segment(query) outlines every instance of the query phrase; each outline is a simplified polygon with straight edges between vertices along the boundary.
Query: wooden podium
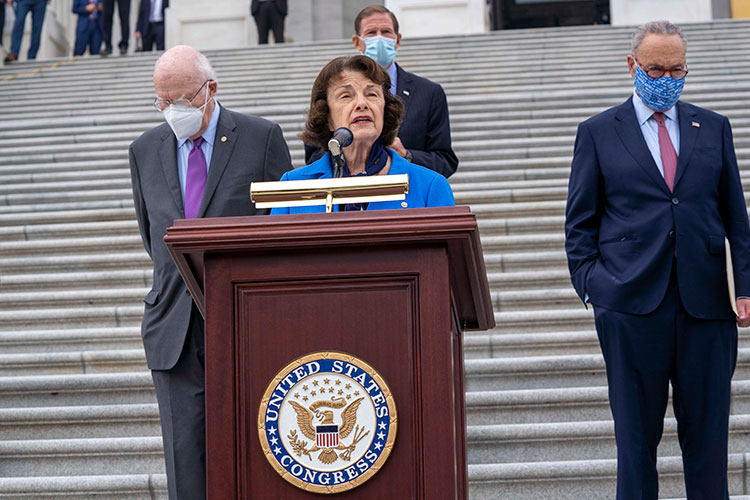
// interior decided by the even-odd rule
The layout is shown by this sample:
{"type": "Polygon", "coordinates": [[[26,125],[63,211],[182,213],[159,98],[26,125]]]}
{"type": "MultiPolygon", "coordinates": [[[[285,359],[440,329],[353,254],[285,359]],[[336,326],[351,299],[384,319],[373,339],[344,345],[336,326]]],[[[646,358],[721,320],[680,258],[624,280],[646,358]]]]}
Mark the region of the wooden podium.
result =
{"type": "Polygon", "coordinates": [[[319,492],[307,491],[283,478],[268,461],[259,437],[259,410],[269,384],[284,366],[306,354],[329,351],[349,354],[375,368],[389,387],[397,410],[397,433],[387,460],[365,482],[332,497],[363,500],[467,499],[462,333],[464,329],[489,329],[495,325],[476,220],[467,206],[438,208],[365,212],[177,220],[164,238],[206,321],[206,392],[207,486],[209,499],[299,499],[320,498],[319,492]]]}

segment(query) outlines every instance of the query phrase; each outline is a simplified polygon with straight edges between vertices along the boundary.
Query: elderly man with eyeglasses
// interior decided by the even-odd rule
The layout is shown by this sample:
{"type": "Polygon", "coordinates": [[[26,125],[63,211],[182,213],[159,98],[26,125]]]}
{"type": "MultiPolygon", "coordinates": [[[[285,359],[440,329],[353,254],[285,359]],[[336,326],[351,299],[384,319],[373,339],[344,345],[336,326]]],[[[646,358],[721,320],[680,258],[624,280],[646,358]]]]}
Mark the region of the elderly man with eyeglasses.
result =
{"type": "Polygon", "coordinates": [[[666,21],[648,23],[636,30],[627,63],[634,80],[634,93],[627,101],[580,124],[575,143],[566,213],[566,250],[573,285],[582,300],[593,305],[597,333],[605,361],[617,448],[617,500],[658,499],[657,452],[671,385],[688,500],[728,500],[727,463],[731,380],[737,359],[737,326],[750,326],[750,230],[729,120],[718,114],[679,100],[687,73],[686,42],[680,28],[666,21]],[[729,257],[733,263],[733,272],[727,275],[729,257]]]}
{"type": "Polygon", "coordinates": [[[265,211],[256,211],[249,197],[250,182],[277,180],[292,167],[288,149],[279,126],[263,119],[238,113],[222,107],[216,99],[218,84],[216,74],[205,56],[189,46],[177,46],[165,52],[156,62],[153,78],[156,96],[153,104],[163,115],[166,122],[146,132],[130,145],[130,166],[135,209],[144,246],[154,264],[153,287],[144,299],[145,309],[142,324],[142,335],[148,365],[151,370],[159,406],[170,500],[206,499],[205,462],[204,323],[163,241],[164,235],[175,219],[186,218],[254,215],[265,211]]]}

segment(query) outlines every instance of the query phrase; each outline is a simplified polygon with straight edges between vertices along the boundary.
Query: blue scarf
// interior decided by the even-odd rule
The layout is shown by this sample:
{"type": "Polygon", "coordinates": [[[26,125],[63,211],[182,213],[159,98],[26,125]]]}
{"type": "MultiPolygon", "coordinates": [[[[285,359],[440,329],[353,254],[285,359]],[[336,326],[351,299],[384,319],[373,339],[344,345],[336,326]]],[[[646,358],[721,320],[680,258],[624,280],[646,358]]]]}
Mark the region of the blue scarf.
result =
{"type": "MultiPolygon", "coordinates": [[[[389,155],[378,138],[372,146],[365,167],[365,171],[353,177],[377,175],[386,165],[389,155]]],[[[368,203],[357,203],[355,204],[345,204],[343,211],[352,211],[367,210],[368,203]]],[[[342,177],[352,177],[348,166],[344,160],[343,172],[342,177]]]]}

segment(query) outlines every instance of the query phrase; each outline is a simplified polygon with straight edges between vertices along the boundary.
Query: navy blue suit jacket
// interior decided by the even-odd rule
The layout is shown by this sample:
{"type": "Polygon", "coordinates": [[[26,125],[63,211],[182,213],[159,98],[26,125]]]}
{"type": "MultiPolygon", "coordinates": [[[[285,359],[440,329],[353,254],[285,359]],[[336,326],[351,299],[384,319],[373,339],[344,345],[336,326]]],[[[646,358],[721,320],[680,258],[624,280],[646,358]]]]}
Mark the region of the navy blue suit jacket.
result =
{"type": "MultiPolygon", "coordinates": [[[[451,175],[457,170],[458,160],[451,146],[450,126],[447,99],[441,86],[429,80],[405,71],[397,65],[397,84],[396,95],[404,102],[405,112],[398,134],[404,147],[412,153],[412,163],[424,166],[447,177],[451,175]]],[[[321,157],[326,152],[313,146],[305,145],[305,162],[309,164],[321,157]]]]}
{"type": "MultiPolygon", "coordinates": [[[[151,7],[151,0],[141,0],[136,26],[136,31],[140,32],[142,37],[147,37],[150,29],[150,20],[149,22],[151,7]]],[[[169,0],[162,0],[162,19],[165,15],[165,9],[169,7],[169,0]]]]}
{"type": "Polygon", "coordinates": [[[670,192],[649,151],[637,121],[631,97],[628,101],[579,124],[570,176],[565,228],[568,263],[573,285],[582,300],[587,293],[592,304],[629,314],[644,314],[653,311],[664,297],[675,257],[680,296],[686,310],[693,318],[730,319],[734,317],[729,301],[725,265],[724,238],[728,238],[731,245],[737,296],[750,296],[750,228],[728,118],[683,102],[677,102],[680,137],[680,147],[674,190],[670,192]]]}
{"type": "MultiPolygon", "coordinates": [[[[88,17],[91,13],[86,10],[86,7],[90,4],[89,0],[73,0],[72,9],[72,13],[80,15],[78,16],[83,17],[86,22],[88,21],[88,17]]],[[[93,11],[95,19],[101,18],[101,11],[95,10],[93,11]]]]}

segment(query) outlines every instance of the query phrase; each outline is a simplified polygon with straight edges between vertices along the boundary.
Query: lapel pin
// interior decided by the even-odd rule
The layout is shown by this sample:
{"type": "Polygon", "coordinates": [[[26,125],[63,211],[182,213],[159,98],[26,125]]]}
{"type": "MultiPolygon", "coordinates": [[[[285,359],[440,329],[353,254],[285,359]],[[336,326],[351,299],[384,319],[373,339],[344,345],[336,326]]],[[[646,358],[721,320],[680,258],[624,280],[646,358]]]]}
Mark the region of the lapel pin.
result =
{"type": "Polygon", "coordinates": [[[405,95],[409,96],[410,94],[408,90],[404,90],[401,92],[405,95]]]}
{"type": "Polygon", "coordinates": [[[693,121],[692,124],[693,127],[700,128],[700,124],[697,122],[693,121]]]}
{"type": "Polygon", "coordinates": [[[225,142],[227,141],[227,137],[226,136],[222,136],[221,138],[221,142],[225,142]]]}

